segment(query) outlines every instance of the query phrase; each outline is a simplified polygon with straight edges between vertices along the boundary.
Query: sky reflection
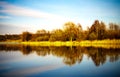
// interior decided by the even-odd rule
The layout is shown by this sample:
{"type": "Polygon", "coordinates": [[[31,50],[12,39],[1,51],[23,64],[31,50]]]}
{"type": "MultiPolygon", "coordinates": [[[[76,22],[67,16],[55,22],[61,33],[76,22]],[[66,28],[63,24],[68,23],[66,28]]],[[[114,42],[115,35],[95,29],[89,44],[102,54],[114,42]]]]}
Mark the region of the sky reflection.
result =
{"type": "Polygon", "coordinates": [[[5,77],[14,76],[20,76],[37,77],[35,76],[44,77],[50,77],[48,76],[55,77],[76,77],[85,76],[89,77],[93,76],[97,77],[101,76],[104,77],[108,76],[108,77],[112,76],[112,77],[117,75],[118,77],[119,75],[120,71],[119,67],[120,63],[119,57],[120,59],[120,53],[119,51],[120,49],[109,49],[99,48],[95,48],[87,47],[89,48],[77,47],[38,47],[34,47],[28,46],[30,47],[19,46],[10,46],[6,45],[8,46],[2,46],[2,48],[0,48],[0,76],[7,76],[5,77]],[[28,48],[30,49],[25,49],[28,48]],[[13,48],[15,47],[15,49],[13,48]]]}

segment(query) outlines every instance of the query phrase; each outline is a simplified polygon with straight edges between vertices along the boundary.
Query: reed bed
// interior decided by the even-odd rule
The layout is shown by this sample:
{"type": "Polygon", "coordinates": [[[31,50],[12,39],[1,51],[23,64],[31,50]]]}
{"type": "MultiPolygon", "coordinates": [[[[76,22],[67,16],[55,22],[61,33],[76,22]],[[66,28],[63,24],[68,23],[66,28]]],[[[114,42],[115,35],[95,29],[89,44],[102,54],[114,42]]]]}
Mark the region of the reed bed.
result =
{"type": "Polygon", "coordinates": [[[109,40],[97,40],[91,41],[87,40],[83,41],[64,41],[66,42],[60,41],[56,41],[52,42],[48,41],[34,42],[21,42],[21,44],[25,45],[38,46],[77,46],[90,47],[97,47],[110,48],[120,48],[120,40],[111,40],[107,39],[109,40]]]}

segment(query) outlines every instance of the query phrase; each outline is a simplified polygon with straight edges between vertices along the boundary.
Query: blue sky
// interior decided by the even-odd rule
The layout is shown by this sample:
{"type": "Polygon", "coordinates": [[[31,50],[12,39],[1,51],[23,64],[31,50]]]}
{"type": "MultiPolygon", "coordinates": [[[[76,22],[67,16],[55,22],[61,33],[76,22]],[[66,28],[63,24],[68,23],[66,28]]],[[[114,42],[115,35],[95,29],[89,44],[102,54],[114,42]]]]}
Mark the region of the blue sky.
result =
{"type": "Polygon", "coordinates": [[[120,24],[120,0],[1,0],[0,3],[0,34],[4,34],[8,33],[13,34],[18,33],[22,33],[22,31],[36,32],[38,30],[43,29],[50,30],[50,31],[54,29],[62,28],[65,22],[71,21],[75,23],[75,24],[80,23],[85,30],[88,25],[90,27],[94,21],[96,19],[104,22],[107,24],[110,22],[117,23],[115,24],[120,24]]]}

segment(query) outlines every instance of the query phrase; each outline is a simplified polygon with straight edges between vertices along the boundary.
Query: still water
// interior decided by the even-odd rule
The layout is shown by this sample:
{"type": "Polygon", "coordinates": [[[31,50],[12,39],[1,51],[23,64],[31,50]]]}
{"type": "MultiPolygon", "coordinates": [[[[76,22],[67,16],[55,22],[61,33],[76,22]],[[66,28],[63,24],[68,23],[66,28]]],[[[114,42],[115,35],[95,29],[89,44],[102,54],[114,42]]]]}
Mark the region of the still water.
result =
{"type": "Polygon", "coordinates": [[[120,50],[118,47],[117,49],[113,48],[107,49],[103,48],[99,48],[87,47],[88,48],[77,46],[79,47],[48,47],[32,46],[14,45],[0,45],[0,77],[41,77],[120,77],[120,50]]]}

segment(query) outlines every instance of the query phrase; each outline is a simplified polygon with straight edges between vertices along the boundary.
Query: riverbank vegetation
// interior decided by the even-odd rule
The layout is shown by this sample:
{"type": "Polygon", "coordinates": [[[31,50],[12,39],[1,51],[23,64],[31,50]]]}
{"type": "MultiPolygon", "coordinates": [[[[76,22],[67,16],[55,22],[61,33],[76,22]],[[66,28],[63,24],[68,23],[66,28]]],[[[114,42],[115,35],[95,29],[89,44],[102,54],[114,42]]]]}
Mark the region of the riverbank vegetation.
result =
{"type": "Polygon", "coordinates": [[[80,41],[63,41],[65,42],[60,41],[56,41],[52,42],[48,41],[34,42],[21,42],[20,44],[32,46],[77,46],[90,47],[96,47],[109,48],[120,48],[120,40],[94,40],[92,41],[86,40],[82,41],[78,42],[80,41]]]}
{"type": "Polygon", "coordinates": [[[80,45],[78,44],[82,45],[86,44],[92,46],[90,45],[105,44],[110,44],[114,43],[114,45],[116,45],[120,44],[120,25],[114,24],[115,23],[111,23],[107,26],[104,22],[101,22],[97,20],[96,19],[90,28],[89,26],[87,30],[83,30],[81,24],[75,24],[72,22],[68,22],[64,24],[63,29],[58,29],[50,31],[47,31],[43,29],[39,30],[35,33],[31,33],[27,31],[22,33],[23,34],[12,34],[0,35],[0,41],[3,42],[10,42],[12,41],[17,42],[21,42],[23,44],[34,44],[38,45],[36,44],[43,45],[59,45],[57,46],[62,45],[80,45]],[[100,41],[101,40],[103,41],[100,41]]]}

